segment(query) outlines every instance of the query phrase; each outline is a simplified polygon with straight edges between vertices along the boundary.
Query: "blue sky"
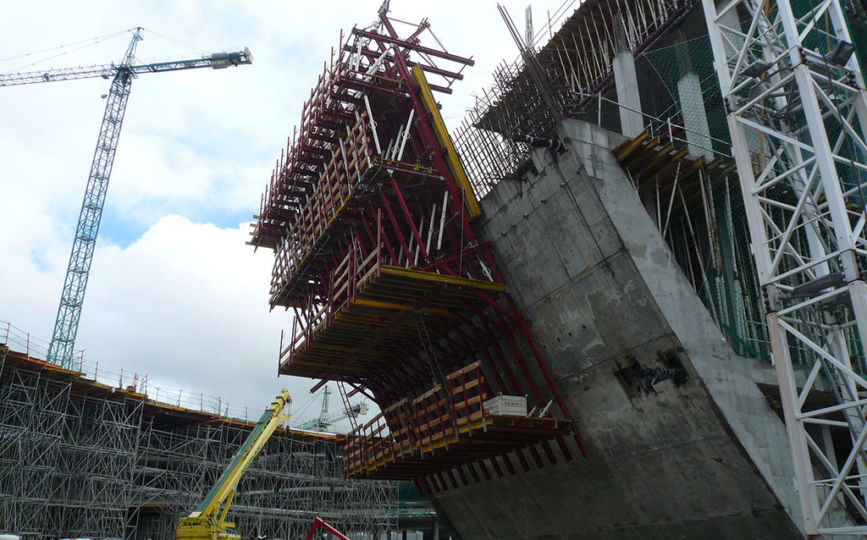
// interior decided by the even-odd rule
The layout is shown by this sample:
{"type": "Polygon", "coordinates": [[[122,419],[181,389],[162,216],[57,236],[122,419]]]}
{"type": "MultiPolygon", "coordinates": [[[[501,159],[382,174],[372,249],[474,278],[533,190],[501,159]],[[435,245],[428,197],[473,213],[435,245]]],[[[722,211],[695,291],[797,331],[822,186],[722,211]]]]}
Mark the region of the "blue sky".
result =
{"type": "MultiPolygon", "coordinates": [[[[106,369],[143,372],[162,385],[211,394],[256,409],[263,407],[282,386],[288,386],[298,405],[308,400],[311,381],[275,376],[280,330],[293,327],[288,313],[267,310],[271,257],[264,249],[255,255],[245,243],[249,223],[279,152],[300,116],[300,108],[342,30],[374,21],[380,1],[338,1],[323,3],[275,0],[250,2],[228,0],[112,2],[107,0],[82,3],[54,1],[17,3],[0,18],[0,72],[110,63],[122,56],[130,37],[128,33],[78,50],[76,45],[37,56],[32,52],[108,34],[139,25],[146,29],[136,57],[142,61],[194,57],[201,53],[250,47],[254,57],[253,65],[217,71],[208,69],[143,76],[134,81],[112,177],[76,346],[106,369]]],[[[101,119],[109,82],[100,79],[0,88],[0,253],[0,318],[45,339],[50,338],[75,225],[101,119]]],[[[442,103],[446,123],[457,124],[476,89],[488,84],[491,70],[501,58],[518,54],[492,2],[424,2],[392,1],[392,15],[408,21],[428,17],[438,38],[454,53],[474,56],[478,64],[442,103]]],[[[562,1],[533,2],[537,21],[560,8],[562,1]]],[[[506,3],[515,19],[521,21],[527,1],[506,3]]]]}

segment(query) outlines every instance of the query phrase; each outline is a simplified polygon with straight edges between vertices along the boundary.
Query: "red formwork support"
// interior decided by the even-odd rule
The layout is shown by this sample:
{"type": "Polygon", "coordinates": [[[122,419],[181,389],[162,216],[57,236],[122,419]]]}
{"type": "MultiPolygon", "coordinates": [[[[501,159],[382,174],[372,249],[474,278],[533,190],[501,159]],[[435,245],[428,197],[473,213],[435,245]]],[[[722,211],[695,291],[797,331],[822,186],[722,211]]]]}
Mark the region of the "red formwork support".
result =
{"type": "MultiPolygon", "coordinates": [[[[290,336],[280,343],[280,372],[320,378],[314,390],[331,380],[348,382],[376,399],[383,413],[347,438],[347,470],[358,476],[425,478],[429,488],[480,481],[473,463],[484,459],[498,476],[515,471],[509,453],[528,471],[527,451],[536,467],[544,465],[538,450],[542,449],[551,464],[557,460],[547,440],[556,439],[566,460],[572,457],[562,437],[570,430],[581,453],[587,454],[575,422],[534,340],[525,318],[505,294],[491,246],[477,241],[465,198],[473,196],[456,176],[455,156],[443,137],[437,113],[423,97],[420,82],[435,92],[448,92],[473,60],[445,51],[436,39],[429,44],[429,24],[410,26],[403,37],[384,11],[375,27],[351,30],[325,66],[302,109],[301,121],[280,156],[262,197],[249,244],[273,249],[275,255],[270,292],[270,307],[291,307],[295,315],[290,336]],[[489,420],[483,400],[494,393],[531,396],[538,403],[553,398],[565,423],[552,418],[518,421],[489,420]],[[464,445],[464,440],[486,438],[483,445],[464,445]],[[409,72],[420,69],[431,81],[409,72]]],[[[489,478],[488,465],[480,464],[483,478],[489,478]]]]}

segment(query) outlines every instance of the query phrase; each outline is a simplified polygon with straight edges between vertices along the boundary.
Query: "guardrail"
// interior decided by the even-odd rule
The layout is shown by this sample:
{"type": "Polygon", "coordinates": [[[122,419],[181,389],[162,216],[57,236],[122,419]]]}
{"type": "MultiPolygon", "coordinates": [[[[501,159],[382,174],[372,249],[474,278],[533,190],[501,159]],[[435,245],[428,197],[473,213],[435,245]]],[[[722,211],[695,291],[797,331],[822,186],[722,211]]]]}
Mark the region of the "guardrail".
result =
{"type": "MultiPolygon", "coordinates": [[[[74,353],[71,370],[83,379],[131,392],[144,395],[150,401],[160,405],[186,409],[209,414],[217,414],[223,417],[246,421],[250,421],[250,417],[248,407],[233,406],[221,397],[198,393],[187,390],[152,384],[148,375],[122,369],[118,370],[101,367],[98,360],[92,360],[86,356],[84,348],[74,353]]],[[[0,320],[0,344],[25,355],[31,359],[45,361],[50,343],[34,336],[29,332],[19,328],[7,321],[0,320]]],[[[255,410],[253,420],[257,420],[259,411],[255,410]]]]}
{"type": "MultiPolygon", "coordinates": [[[[439,449],[447,449],[457,438],[472,437],[473,424],[485,417],[484,401],[487,397],[484,378],[478,361],[445,376],[444,383],[439,384],[413,399],[405,398],[389,406],[370,421],[347,435],[345,446],[345,464],[348,474],[362,474],[366,471],[372,471],[405,458],[420,458],[439,449]]],[[[481,429],[486,429],[483,423],[481,429]]]]}

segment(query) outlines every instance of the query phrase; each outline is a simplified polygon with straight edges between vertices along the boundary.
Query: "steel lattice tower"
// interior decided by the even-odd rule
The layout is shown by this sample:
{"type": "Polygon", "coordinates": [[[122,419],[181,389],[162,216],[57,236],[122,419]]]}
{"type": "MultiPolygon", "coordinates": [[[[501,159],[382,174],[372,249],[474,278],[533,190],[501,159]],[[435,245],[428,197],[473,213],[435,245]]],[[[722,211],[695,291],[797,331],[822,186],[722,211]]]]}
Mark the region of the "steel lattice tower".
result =
{"type": "Polygon", "coordinates": [[[864,282],[867,154],[864,133],[867,122],[867,94],[839,0],[805,2],[738,0],[717,4],[712,0],[703,3],[746,209],[754,255],[768,310],[767,323],[792,455],[806,534],[867,534],[867,526],[851,526],[844,517],[843,506],[867,520],[865,501],[865,389],[863,342],[867,334],[867,286],[864,282]],[[848,432],[846,444],[831,439],[830,428],[848,432]]]}
{"type": "Polygon", "coordinates": [[[71,366],[75,340],[94,250],[115,155],[133,78],[130,68],[137,44],[141,39],[141,28],[136,28],[123,59],[112,81],[83,200],[69,261],[47,360],[65,367],[71,366]]]}

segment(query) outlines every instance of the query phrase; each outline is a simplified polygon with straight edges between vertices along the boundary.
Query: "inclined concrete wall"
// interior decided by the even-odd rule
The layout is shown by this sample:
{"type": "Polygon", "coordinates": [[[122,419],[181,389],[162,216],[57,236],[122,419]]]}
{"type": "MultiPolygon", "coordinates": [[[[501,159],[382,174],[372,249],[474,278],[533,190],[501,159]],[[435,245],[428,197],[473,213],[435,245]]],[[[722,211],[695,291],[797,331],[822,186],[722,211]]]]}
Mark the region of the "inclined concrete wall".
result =
{"type": "Polygon", "coordinates": [[[561,127],[561,137],[572,149],[555,159],[545,150],[534,155],[537,171],[522,182],[505,179],[481,201],[485,213],[477,225],[482,240],[492,241],[510,293],[531,323],[535,336],[589,448],[590,456],[546,467],[433,494],[437,506],[464,539],[491,538],[685,538],[799,538],[800,511],[793,486],[793,473],[784,426],[753,381],[767,378],[768,363],[736,356],[688,283],[611,151],[623,137],[580,121],[568,120],[561,127]],[[657,351],[677,348],[691,379],[679,387],[669,380],[656,385],[656,393],[631,399],[613,373],[631,357],[646,367],[658,366],[657,351]]]}

